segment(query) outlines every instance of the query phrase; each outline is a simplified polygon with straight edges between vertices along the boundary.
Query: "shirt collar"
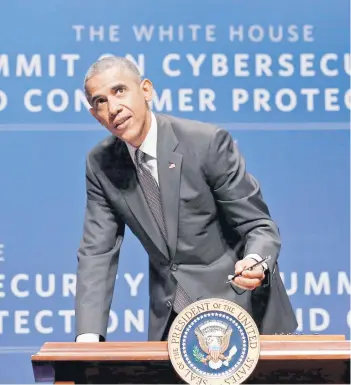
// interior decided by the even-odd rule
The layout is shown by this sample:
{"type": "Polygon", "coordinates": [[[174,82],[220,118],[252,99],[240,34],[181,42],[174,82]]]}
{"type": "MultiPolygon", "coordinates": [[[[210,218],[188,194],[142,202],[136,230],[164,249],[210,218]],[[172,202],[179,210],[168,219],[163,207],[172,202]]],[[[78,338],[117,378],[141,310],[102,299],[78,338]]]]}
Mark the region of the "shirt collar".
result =
{"type": "MultiPolygon", "coordinates": [[[[153,112],[151,112],[151,125],[148,133],[140,147],[140,150],[151,157],[155,159],[157,159],[157,123],[156,118],[153,112]]],[[[136,148],[130,144],[126,142],[130,155],[134,162],[135,156],[136,148]]]]}

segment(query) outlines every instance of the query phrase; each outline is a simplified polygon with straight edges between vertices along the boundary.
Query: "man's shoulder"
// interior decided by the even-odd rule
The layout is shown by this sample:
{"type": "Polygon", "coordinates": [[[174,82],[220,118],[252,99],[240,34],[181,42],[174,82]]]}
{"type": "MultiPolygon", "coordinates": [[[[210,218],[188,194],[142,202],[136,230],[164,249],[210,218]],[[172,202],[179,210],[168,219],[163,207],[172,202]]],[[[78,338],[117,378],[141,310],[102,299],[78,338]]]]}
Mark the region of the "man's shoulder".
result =
{"type": "Polygon", "coordinates": [[[203,121],[185,118],[179,117],[173,115],[161,114],[156,114],[159,118],[159,119],[168,121],[176,131],[183,131],[188,134],[200,134],[209,136],[213,135],[213,134],[218,127],[216,124],[203,121]]]}
{"type": "Polygon", "coordinates": [[[189,145],[203,148],[204,146],[207,147],[209,143],[218,129],[220,129],[216,124],[202,121],[183,118],[171,115],[161,114],[157,114],[159,121],[166,121],[170,123],[177,138],[181,142],[185,143],[189,145]]]}
{"type": "Polygon", "coordinates": [[[103,139],[96,144],[93,148],[89,150],[87,155],[87,159],[91,166],[97,165],[97,164],[101,165],[106,159],[111,157],[116,148],[116,144],[118,140],[115,136],[111,135],[109,135],[103,139]]]}

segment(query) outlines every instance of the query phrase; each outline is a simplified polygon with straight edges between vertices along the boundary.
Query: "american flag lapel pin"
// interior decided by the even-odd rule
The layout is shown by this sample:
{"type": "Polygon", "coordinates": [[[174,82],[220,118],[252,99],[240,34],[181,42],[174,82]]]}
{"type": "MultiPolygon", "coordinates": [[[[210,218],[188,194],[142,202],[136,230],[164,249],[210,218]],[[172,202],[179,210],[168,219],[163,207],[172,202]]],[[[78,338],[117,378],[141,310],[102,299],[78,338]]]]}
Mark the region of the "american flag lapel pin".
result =
{"type": "Polygon", "coordinates": [[[169,169],[175,168],[175,164],[174,163],[170,163],[169,165],[169,169]]]}

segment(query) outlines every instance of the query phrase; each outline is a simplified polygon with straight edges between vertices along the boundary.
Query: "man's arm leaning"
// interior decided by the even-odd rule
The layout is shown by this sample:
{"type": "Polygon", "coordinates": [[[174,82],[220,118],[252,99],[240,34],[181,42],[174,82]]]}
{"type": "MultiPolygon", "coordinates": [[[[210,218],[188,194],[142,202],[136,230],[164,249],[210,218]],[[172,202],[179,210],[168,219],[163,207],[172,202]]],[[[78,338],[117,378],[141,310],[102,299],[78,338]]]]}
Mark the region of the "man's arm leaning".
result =
{"type": "Polygon", "coordinates": [[[270,255],[271,259],[267,263],[269,271],[272,272],[278,257],[280,249],[280,237],[278,227],[271,218],[268,208],[262,197],[259,184],[250,174],[246,172],[245,162],[231,136],[226,130],[217,127],[211,139],[206,157],[204,170],[216,200],[220,213],[224,216],[226,223],[241,235],[245,241],[244,257],[250,257],[250,254],[255,255],[257,260],[270,255]]]}
{"type": "Polygon", "coordinates": [[[87,198],[82,239],[78,251],[78,264],[75,309],[77,342],[84,341],[96,341],[105,339],[116,276],[120,249],[124,235],[125,225],[112,210],[96,177],[92,171],[88,157],[86,165],[86,182],[87,198]]]}

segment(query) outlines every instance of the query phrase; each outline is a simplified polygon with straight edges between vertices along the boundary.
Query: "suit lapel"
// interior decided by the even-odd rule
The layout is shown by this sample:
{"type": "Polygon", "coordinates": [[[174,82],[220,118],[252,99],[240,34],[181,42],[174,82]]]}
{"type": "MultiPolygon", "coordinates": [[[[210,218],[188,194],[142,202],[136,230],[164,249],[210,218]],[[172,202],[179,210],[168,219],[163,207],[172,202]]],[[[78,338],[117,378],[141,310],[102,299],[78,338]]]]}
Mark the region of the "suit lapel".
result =
{"type": "Polygon", "coordinates": [[[136,219],[146,232],[152,241],[166,258],[169,259],[169,254],[165,243],[155,220],[150,210],[141,188],[138,182],[135,167],[127,148],[123,142],[118,141],[116,145],[116,157],[110,170],[117,187],[123,196],[129,208],[134,215],[136,219]]]}
{"type": "Polygon", "coordinates": [[[178,153],[174,152],[178,145],[178,141],[171,126],[171,123],[158,115],[156,117],[158,126],[157,137],[157,157],[159,180],[162,204],[167,230],[168,241],[171,257],[173,259],[175,255],[177,243],[178,231],[179,199],[181,167],[182,161],[182,155],[178,153]]]}

